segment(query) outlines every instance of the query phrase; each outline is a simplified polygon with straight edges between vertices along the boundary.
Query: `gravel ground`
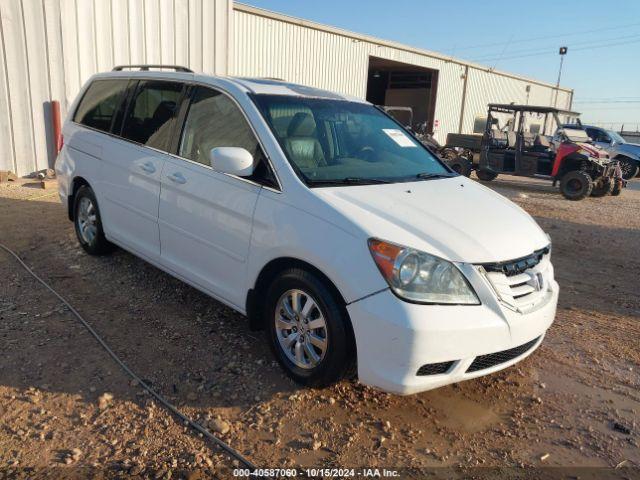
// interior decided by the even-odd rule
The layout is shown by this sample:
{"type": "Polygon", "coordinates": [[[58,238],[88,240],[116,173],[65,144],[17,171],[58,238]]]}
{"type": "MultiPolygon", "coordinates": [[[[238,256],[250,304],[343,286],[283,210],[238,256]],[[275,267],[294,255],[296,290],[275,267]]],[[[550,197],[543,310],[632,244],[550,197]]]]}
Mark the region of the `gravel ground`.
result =
{"type": "MultiPolygon", "coordinates": [[[[261,332],[251,332],[242,316],[122,250],[108,257],[93,258],[82,252],[54,191],[37,189],[28,184],[0,184],[0,241],[11,248],[76,307],[132,369],[193,418],[198,419],[258,465],[266,467],[374,467],[428,469],[433,475],[463,471],[507,474],[488,468],[563,467],[577,478],[604,478],[604,471],[587,469],[603,467],[636,479],[640,462],[638,414],[640,410],[640,277],[640,191],[635,184],[620,196],[569,203],[547,183],[528,179],[502,178],[486,184],[518,203],[537,219],[553,240],[553,260],[562,292],[557,317],[540,349],[521,363],[497,374],[408,397],[393,396],[347,381],[323,390],[301,389],[285,377],[273,360],[261,332]]],[[[124,374],[69,312],[0,250],[0,476],[45,474],[68,477],[136,475],[146,478],[229,478],[232,460],[169,415],[124,374]]]]}

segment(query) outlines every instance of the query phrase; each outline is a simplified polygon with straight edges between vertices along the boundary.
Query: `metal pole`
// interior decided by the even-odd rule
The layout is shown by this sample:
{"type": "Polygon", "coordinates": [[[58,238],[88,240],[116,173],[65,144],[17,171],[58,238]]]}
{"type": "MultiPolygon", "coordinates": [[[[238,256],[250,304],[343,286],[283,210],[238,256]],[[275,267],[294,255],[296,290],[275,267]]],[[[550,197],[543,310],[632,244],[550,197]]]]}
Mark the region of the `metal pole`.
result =
{"type": "Polygon", "coordinates": [[[560,64],[557,82],[556,85],[555,93],[555,97],[553,105],[555,107],[557,107],[557,102],[558,94],[560,83],[563,64],[564,55],[567,53],[567,47],[560,47],[559,51],[560,59],[560,64]]]}
{"type": "Polygon", "coordinates": [[[458,133],[462,133],[464,121],[465,109],[466,100],[467,92],[467,85],[469,73],[469,67],[467,64],[465,67],[463,87],[459,123],[458,133]]]}

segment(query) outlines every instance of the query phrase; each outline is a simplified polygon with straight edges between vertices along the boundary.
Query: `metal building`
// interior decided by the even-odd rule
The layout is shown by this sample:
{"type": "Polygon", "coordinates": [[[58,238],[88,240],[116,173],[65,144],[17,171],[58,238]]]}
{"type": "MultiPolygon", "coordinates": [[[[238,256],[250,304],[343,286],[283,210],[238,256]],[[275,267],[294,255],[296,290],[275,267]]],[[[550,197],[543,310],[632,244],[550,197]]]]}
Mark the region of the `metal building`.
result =
{"type": "Polygon", "coordinates": [[[449,132],[471,132],[477,117],[485,114],[487,102],[524,103],[570,108],[573,92],[550,84],[498,71],[439,54],[223,0],[0,0],[0,170],[11,170],[20,175],[50,167],[56,157],[50,110],[52,100],[59,100],[63,116],[83,83],[95,72],[108,70],[119,64],[146,63],[180,64],[210,74],[274,77],[362,97],[378,104],[408,105],[414,109],[415,121],[423,121],[441,142],[449,132]]]}

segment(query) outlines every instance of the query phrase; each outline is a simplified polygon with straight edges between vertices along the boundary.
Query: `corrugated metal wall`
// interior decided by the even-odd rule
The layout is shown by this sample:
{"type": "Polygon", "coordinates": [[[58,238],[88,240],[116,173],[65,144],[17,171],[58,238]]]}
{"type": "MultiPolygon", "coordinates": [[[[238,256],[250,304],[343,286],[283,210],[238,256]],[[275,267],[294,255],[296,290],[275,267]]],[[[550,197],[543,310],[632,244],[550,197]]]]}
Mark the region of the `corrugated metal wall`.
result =
{"type": "MultiPolygon", "coordinates": [[[[232,6],[232,0],[0,0],[0,170],[11,170],[22,175],[51,166],[54,159],[53,137],[50,126],[50,101],[59,99],[64,116],[83,83],[95,72],[108,70],[117,64],[144,63],[180,64],[206,73],[275,77],[365,98],[369,57],[373,56],[438,70],[439,74],[435,118],[439,121],[435,136],[442,142],[447,133],[459,130],[466,65],[449,58],[292,18],[241,5],[232,6]]],[[[552,103],[554,89],[549,85],[496,72],[488,72],[469,66],[462,131],[471,131],[475,116],[484,114],[490,101],[526,102],[526,86],[530,84],[529,103],[547,105],[552,103]]],[[[557,105],[564,107],[570,104],[571,90],[560,89],[557,105]]]]}
{"type": "Polygon", "coordinates": [[[240,10],[243,6],[236,6],[234,13],[235,20],[234,59],[233,75],[282,78],[286,80],[335,91],[362,98],[366,97],[369,55],[439,70],[438,99],[436,103],[436,116],[439,120],[441,130],[453,131],[458,125],[463,82],[459,77],[464,67],[434,58],[347,37],[294,23],[290,23],[240,10]]]}
{"type": "MultiPolygon", "coordinates": [[[[537,105],[553,105],[555,98],[555,88],[550,87],[514,78],[507,77],[479,70],[474,68],[470,68],[467,89],[464,117],[462,127],[462,132],[472,132],[475,117],[480,116],[486,117],[488,103],[511,103],[537,105]],[[526,87],[530,85],[530,90],[527,95],[526,87]]],[[[560,108],[570,108],[571,91],[559,90],[556,106],[560,108]]]]}
{"type": "MultiPolygon", "coordinates": [[[[435,130],[437,140],[444,141],[447,133],[459,131],[466,64],[439,56],[373,39],[360,35],[242,5],[236,4],[234,11],[235,32],[234,75],[274,77],[365,98],[366,93],[369,57],[372,56],[438,70],[438,85],[435,116],[438,126],[435,130]]],[[[462,132],[472,132],[475,115],[486,115],[487,104],[491,102],[527,102],[526,86],[530,85],[529,104],[552,105],[555,88],[549,85],[498,72],[491,72],[469,65],[462,132]]],[[[571,90],[560,89],[556,106],[563,108],[570,105],[571,90]]]]}
{"type": "Polygon", "coordinates": [[[51,100],[59,100],[64,115],[83,83],[95,72],[109,70],[116,64],[148,63],[180,64],[205,73],[225,74],[229,71],[232,0],[0,0],[0,170],[12,170],[21,176],[51,166],[54,159],[49,117],[51,100]]]}

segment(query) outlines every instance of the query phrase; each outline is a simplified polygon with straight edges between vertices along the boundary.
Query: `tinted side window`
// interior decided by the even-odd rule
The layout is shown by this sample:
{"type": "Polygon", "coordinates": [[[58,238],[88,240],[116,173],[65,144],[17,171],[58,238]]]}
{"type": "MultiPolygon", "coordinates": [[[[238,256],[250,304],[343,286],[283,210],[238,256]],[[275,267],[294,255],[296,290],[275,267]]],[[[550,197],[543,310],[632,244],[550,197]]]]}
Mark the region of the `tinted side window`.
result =
{"type": "Polygon", "coordinates": [[[180,145],[179,155],[205,165],[209,165],[209,151],[216,147],[242,147],[249,151],[255,158],[259,148],[259,144],[245,118],[234,102],[225,95],[211,89],[199,87],[195,93],[186,120],[180,145]]]}
{"type": "Polygon", "coordinates": [[[178,104],[184,86],[180,83],[157,81],[141,81],[131,101],[125,118],[121,136],[138,143],[162,150],[167,150],[169,145],[178,110],[178,104]]]}
{"type": "Polygon", "coordinates": [[[123,98],[128,82],[127,80],[96,80],[89,86],[78,107],[74,117],[74,121],[83,125],[109,133],[113,116],[123,98]]]}
{"type": "Polygon", "coordinates": [[[179,155],[183,157],[205,165],[210,165],[209,158],[209,152],[215,147],[241,147],[250,152],[255,162],[255,170],[250,179],[254,181],[268,186],[277,187],[277,183],[257,139],[243,114],[234,102],[225,95],[210,88],[198,87],[192,99],[186,119],[179,148],[179,155]]]}

